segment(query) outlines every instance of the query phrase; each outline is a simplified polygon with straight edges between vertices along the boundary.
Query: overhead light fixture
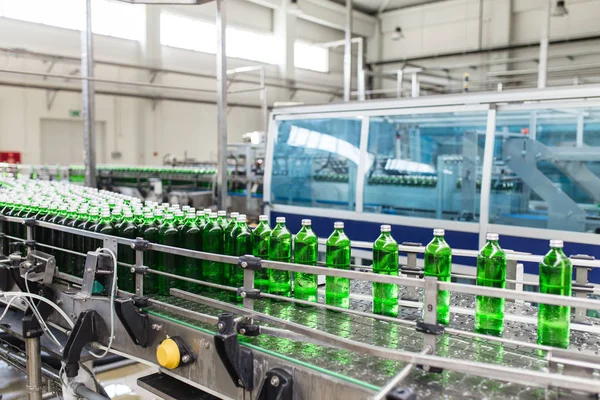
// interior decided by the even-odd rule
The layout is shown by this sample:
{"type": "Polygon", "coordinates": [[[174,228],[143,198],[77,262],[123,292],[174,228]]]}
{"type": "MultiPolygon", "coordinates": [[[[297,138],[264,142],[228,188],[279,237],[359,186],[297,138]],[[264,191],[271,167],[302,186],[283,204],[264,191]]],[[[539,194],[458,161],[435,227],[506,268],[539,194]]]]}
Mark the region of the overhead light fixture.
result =
{"type": "Polygon", "coordinates": [[[568,15],[568,10],[566,7],[565,1],[563,0],[558,0],[556,2],[552,12],[552,16],[559,17],[565,16],[568,15]]]}
{"type": "Polygon", "coordinates": [[[288,13],[295,14],[301,14],[302,11],[298,4],[298,0],[289,0],[289,2],[287,6],[287,9],[288,13]]]}
{"type": "Polygon", "coordinates": [[[392,40],[397,41],[405,38],[405,37],[402,31],[401,27],[397,26],[391,36],[392,40]]]}

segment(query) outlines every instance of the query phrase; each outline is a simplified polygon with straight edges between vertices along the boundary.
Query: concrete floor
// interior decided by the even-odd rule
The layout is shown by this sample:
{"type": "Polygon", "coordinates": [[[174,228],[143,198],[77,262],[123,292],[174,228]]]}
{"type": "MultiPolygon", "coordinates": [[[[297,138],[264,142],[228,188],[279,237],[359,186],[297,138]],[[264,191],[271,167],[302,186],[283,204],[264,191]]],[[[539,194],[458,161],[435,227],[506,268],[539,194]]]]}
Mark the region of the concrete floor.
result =
{"type": "MultiPolygon", "coordinates": [[[[105,372],[97,375],[97,377],[111,398],[117,400],[154,400],[159,398],[147,391],[137,386],[137,378],[143,376],[156,372],[156,369],[140,364],[134,364],[128,366],[105,372]]],[[[27,399],[26,385],[26,376],[20,371],[0,361],[0,393],[2,396],[2,400],[23,400],[27,399]]]]}

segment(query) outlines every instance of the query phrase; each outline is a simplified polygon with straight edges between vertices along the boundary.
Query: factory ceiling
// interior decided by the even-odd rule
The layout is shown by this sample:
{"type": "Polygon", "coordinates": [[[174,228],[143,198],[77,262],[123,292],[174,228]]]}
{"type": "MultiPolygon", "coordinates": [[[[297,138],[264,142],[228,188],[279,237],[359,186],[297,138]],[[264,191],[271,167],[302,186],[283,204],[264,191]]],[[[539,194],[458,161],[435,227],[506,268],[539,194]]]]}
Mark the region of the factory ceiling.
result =
{"type": "MultiPolygon", "coordinates": [[[[443,1],[446,0],[353,0],[353,5],[356,9],[369,14],[375,14],[387,11],[411,7],[416,6],[443,1]]],[[[346,0],[330,0],[340,4],[345,4],[346,0]]]]}

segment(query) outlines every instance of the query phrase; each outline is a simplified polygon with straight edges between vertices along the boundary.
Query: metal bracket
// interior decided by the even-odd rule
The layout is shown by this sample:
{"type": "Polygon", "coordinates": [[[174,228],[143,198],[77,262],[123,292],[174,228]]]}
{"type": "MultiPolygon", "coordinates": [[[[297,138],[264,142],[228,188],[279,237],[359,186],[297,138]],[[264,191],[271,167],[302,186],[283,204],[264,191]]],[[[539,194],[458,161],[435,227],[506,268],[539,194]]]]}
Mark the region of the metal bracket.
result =
{"type": "Polygon", "coordinates": [[[445,333],[445,326],[441,325],[433,324],[428,324],[423,321],[417,321],[416,326],[416,330],[421,333],[437,335],[441,335],[445,333]]]}
{"type": "Polygon", "coordinates": [[[151,342],[151,335],[152,331],[148,315],[145,313],[138,310],[135,305],[135,301],[131,298],[126,299],[116,298],[114,304],[116,313],[127,332],[134,343],[138,346],[145,348],[149,346],[151,342]]]}
{"type": "Polygon", "coordinates": [[[243,269],[247,269],[256,271],[262,269],[261,262],[261,258],[250,255],[245,255],[238,258],[238,267],[242,268],[243,269]]]}
{"type": "Polygon", "coordinates": [[[23,224],[28,227],[33,227],[37,225],[37,220],[33,218],[28,218],[23,221],[23,224]]]}
{"type": "Polygon", "coordinates": [[[35,250],[34,249],[36,242],[34,241],[26,241],[25,243],[30,250],[26,258],[19,265],[19,270],[20,276],[24,278],[27,273],[28,280],[32,282],[41,282],[47,285],[51,284],[53,280],[56,268],[56,264],[54,256],[35,250]]]}
{"type": "Polygon", "coordinates": [[[260,299],[261,297],[261,290],[259,289],[247,289],[243,287],[241,287],[237,289],[237,294],[244,299],[248,298],[249,299],[260,299]]]}
{"type": "Polygon", "coordinates": [[[293,400],[293,376],[282,368],[273,368],[267,372],[259,390],[259,393],[255,400],[293,400]]]}
{"type": "Polygon", "coordinates": [[[149,250],[149,241],[142,239],[144,238],[136,237],[131,245],[131,248],[135,250],[145,251],[149,250]]]}
{"type": "Polygon", "coordinates": [[[261,326],[252,324],[244,323],[238,323],[236,327],[237,328],[237,332],[242,335],[252,337],[259,336],[260,334],[260,327],[261,326]]]}
{"type": "Polygon", "coordinates": [[[113,264],[108,254],[93,251],[91,251],[87,253],[83,280],[83,284],[80,291],[75,296],[76,299],[89,299],[94,292],[96,282],[100,283],[104,289],[104,293],[112,287],[112,282],[114,277],[113,264]]]}
{"type": "Polygon", "coordinates": [[[99,324],[102,320],[99,314],[94,310],[86,310],[81,313],[72,331],[67,340],[63,353],[63,358],[66,364],[65,369],[68,378],[73,378],[78,375],[79,365],[82,349],[87,345],[98,340],[99,336],[98,332],[99,324]]]}
{"type": "Polygon", "coordinates": [[[135,272],[133,273],[138,274],[146,276],[148,273],[149,268],[146,266],[142,266],[138,267],[132,267],[132,272],[135,272]]]}
{"type": "Polygon", "coordinates": [[[254,385],[253,352],[246,348],[241,347],[238,340],[238,335],[235,329],[235,323],[233,314],[229,313],[221,313],[218,317],[218,321],[217,325],[218,331],[214,338],[215,349],[218,355],[234,383],[238,387],[242,387],[246,390],[254,390],[254,385]]]}

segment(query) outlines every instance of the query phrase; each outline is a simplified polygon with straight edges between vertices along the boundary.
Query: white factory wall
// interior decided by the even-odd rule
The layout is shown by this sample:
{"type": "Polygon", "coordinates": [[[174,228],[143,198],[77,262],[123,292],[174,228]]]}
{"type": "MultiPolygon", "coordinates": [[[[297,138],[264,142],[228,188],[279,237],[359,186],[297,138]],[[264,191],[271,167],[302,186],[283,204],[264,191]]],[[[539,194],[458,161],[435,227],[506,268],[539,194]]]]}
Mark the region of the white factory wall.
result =
{"type": "MultiPolygon", "coordinates": [[[[382,15],[381,23],[382,35],[380,59],[385,60],[400,60],[446,53],[469,51],[485,48],[534,43],[539,43],[544,0],[451,0],[387,12],[382,15]],[[396,41],[392,40],[392,33],[397,26],[401,27],[406,38],[396,41]],[[480,25],[479,18],[481,13],[483,18],[480,25]]],[[[532,60],[478,68],[468,68],[469,64],[509,58],[537,57],[539,47],[534,44],[531,48],[492,53],[411,61],[411,65],[439,69],[430,73],[440,76],[447,74],[440,69],[449,67],[454,89],[461,90],[463,73],[469,73],[472,82],[487,81],[490,85],[489,89],[495,88],[494,76],[501,70],[537,70],[537,62],[532,60]],[[452,68],[462,64],[463,68],[452,68]]],[[[550,40],[569,39],[600,35],[600,26],[597,22],[597,17],[600,13],[600,3],[596,0],[569,0],[567,4],[569,15],[562,17],[551,17],[550,40]]],[[[563,45],[550,45],[550,56],[561,54],[586,53],[571,59],[565,58],[549,59],[549,85],[572,84],[575,73],[565,73],[561,77],[551,68],[568,65],[600,64],[600,54],[589,54],[597,51],[600,41],[596,40],[591,42],[580,42],[563,45]]],[[[537,77],[535,73],[521,76],[526,81],[517,84],[523,86],[535,86],[537,77]]],[[[401,62],[381,66],[382,71],[395,70],[403,66],[401,62]]],[[[587,77],[583,73],[580,82],[598,82],[597,78],[587,77]]],[[[394,85],[392,81],[387,81],[386,86],[394,85]]]]}
{"type": "MultiPolygon", "coordinates": [[[[153,101],[146,99],[96,94],[96,119],[106,124],[106,161],[114,163],[134,164],[158,164],[167,153],[180,158],[186,155],[201,160],[216,160],[216,105],[174,101],[153,101]]],[[[0,151],[22,151],[23,163],[39,163],[41,159],[40,120],[44,118],[70,119],[70,111],[82,109],[81,94],[76,92],[58,91],[51,107],[47,108],[47,97],[50,91],[0,85],[0,151]]],[[[56,55],[80,57],[80,32],[0,17],[0,48],[17,48],[56,55]]],[[[238,143],[245,132],[263,129],[258,92],[229,95],[229,102],[253,106],[230,107],[228,111],[228,141],[238,143]]],[[[140,65],[148,62],[143,53],[141,42],[94,35],[95,59],[140,65]]],[[[215,55],[161,46],[159,63],[163,68],[215,75],[215,55]]],[[[275,11],[244,1],[231,1],[228,10],[229,25],[264,32],[272,30],[275,11]]],[[[301,81],[318,82],[324,90],[339,91],[342,83],[343,52],[341,48],[330,52],[330,73],[321,73],[299,69],[295,69],[295,78],[301,81]]],[[[299,19],[296,25],[297,38],[310,43],[343,39],[343,32],[334,28],[299,19]]],[[[197,93],[139,88],[123,85],[114,85],[97,82],[96,91],[106,90],[148,93],[205,100],[212,103],[216,97],[213,93],[197,93]]],[[[95,69],[96,78],[149,82],[150,77],[147,71],[98,64],[95,69]]],[[[0,68],[28,71],[46,72],[50,63],[24,56],[0,53],[0,68]]],[[[0,82],[38,85],[56,85],[78,88],[81,81],[0,73],[0,82]]],[[[159,75],[155,82],[160,84],[216,90],[215,80],[170,74],[159,75]]],[[[205,19],[214,18],[214,5],[187,7],[169,7],[169,11],[205,19]]],[[[297,91],[292,100],[309,103],[325,103],[335,100],[331,94],[297,91]]],[[[80,75],[78,62],[60,62],[52,67],[51,74],[80,75]]],[[[276,101],[288,101],[289,93],[286,89],[268,88],[269,105],[276,101]]],[[[228,67],[255,65],[259,63],[229,58],[228,67]]],[[[279,77],[279,70],[276,65],[265,65],[268,79],[279,77]]],[[[243,89],[251,86],[241,83],[233,83],[230,89],[243,89]]]]}

